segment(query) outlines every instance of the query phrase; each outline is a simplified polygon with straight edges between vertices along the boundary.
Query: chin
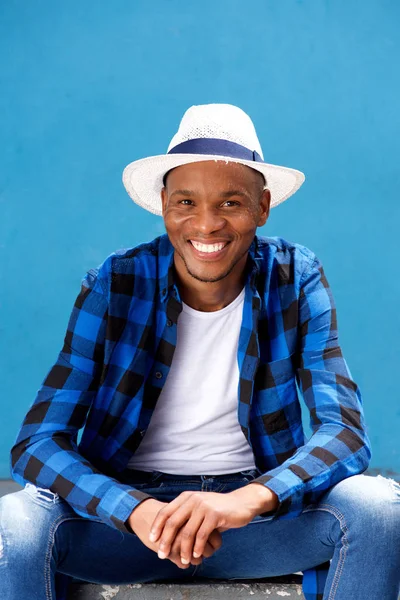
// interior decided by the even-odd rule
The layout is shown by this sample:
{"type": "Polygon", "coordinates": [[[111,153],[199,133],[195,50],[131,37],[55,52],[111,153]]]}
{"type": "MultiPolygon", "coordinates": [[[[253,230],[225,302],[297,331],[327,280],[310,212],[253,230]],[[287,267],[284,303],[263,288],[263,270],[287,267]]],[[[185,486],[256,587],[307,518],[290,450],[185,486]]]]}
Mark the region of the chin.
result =
{"type": "Polygon", "coordinates": [[[190,268],[185,262],[186,269],[189,275],[195,279],[201,281],[210,283],[222,280],[229,275],[231,269],[227,269],[221,270],[213,269],[211,270],[207,267],[195,269],[190,268]]]}

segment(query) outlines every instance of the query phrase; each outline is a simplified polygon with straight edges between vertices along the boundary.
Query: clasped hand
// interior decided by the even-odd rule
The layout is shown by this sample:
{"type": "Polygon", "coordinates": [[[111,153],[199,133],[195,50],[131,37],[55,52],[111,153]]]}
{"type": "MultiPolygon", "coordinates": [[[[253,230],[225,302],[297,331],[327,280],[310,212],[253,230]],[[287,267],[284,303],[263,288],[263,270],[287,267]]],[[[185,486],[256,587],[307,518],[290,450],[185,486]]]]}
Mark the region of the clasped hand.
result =
{"type": "MultiPolygon", "coordinates": [[[[225,531],[231,528],[239,528],[248,524],[260,510],[259,497],[254,492],[254,485],[248,485],[246,490],[242,488],[225,494],[213,492],[196,492],[186,491],[182,493],[169,503],[161,502],[153,498],[143,501],[132,513],[129,520],[131,527],[145,545],[158,553],[159,558],[168,558],[181,568],[187,568],[191,564],[200,564],[202,557],[211,556],[222,544],[221,532],[225,531]],[[249,488],[253,488],[253,493],[249,493],[249,488]]],[[[256,484],[257,489],[263,487],[256,484]]]]}

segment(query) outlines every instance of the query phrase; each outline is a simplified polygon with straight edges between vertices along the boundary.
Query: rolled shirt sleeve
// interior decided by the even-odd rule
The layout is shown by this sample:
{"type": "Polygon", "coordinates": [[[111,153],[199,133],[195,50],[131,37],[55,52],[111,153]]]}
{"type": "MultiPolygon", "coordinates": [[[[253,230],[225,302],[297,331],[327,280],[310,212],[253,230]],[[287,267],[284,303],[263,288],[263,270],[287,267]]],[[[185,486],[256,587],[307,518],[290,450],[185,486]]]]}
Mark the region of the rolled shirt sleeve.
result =
{"type": "Polygon", "coordinates": [[[314,260],[301,279],[299,297],[299,312],[300,354],[295,378],[310,414],[311,438],[286,461],[253,480],[261,483],[277,494],[279,502],[272,518],[292,518],[298,516],[308,504],[317,502],[324,492],[343,479],[361,473],[367,469],[371,456],[371,445],[367,432],[360,390],[353,380],[339,344],[335,303],[321,263],[314,254],[314,260]]]}
{"type": "Polygon", "coordinates": [[[79,453],[77,445],[77,433],[84,425],[88,412],[97,390],[102,371],[108,309],[108,296],[105,278],[98,269],[92,269],[84,277],[70,316],[62,350],[44,380],[23,422],[10,455],[10,466],[13,479],[23,487],[27,481],[39,487],[49,489],[67,501],[77,514],[89,519],[98,520],[125,533],[133,533],[125,523],[136,506],[143,500],[152,497],[102,473],[79,453]]]}

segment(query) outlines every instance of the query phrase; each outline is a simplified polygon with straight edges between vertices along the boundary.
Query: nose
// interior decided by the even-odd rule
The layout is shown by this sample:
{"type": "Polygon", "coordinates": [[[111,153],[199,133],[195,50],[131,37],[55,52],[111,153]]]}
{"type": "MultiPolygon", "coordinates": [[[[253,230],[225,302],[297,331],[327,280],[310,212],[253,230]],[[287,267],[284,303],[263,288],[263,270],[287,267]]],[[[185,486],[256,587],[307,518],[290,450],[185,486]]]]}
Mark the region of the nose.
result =
{"type": "Polygon", "coordinates": [[[197,209],[196,214],[193,215],[193,219],[194,223],[193,227],[203,234],[203,235],[212,233],[214,231],[218,231],[224,228],[226,224],[226,220],[223,215],[219,214],[212,208],[203,207],[197,209]]]}

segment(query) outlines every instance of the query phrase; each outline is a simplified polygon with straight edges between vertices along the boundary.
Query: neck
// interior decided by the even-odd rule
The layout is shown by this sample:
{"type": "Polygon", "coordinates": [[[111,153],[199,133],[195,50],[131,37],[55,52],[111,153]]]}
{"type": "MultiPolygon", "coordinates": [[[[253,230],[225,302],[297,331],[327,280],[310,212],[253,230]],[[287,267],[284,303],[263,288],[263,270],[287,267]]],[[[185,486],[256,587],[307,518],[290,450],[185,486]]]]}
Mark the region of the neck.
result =
{"type": "Polygon", "coordinates": [[[224,278],[215,282],[203,282],[191,276],[187,271],[185,266],[183,270],[177,265],[176,256],[174,256],[175,268],[178,289],[183,302],[192,308],[199,311],[210,312],[220,310],[232,302],[240,293],[245,285],[247,253],[230,273],[224,278]]]}

